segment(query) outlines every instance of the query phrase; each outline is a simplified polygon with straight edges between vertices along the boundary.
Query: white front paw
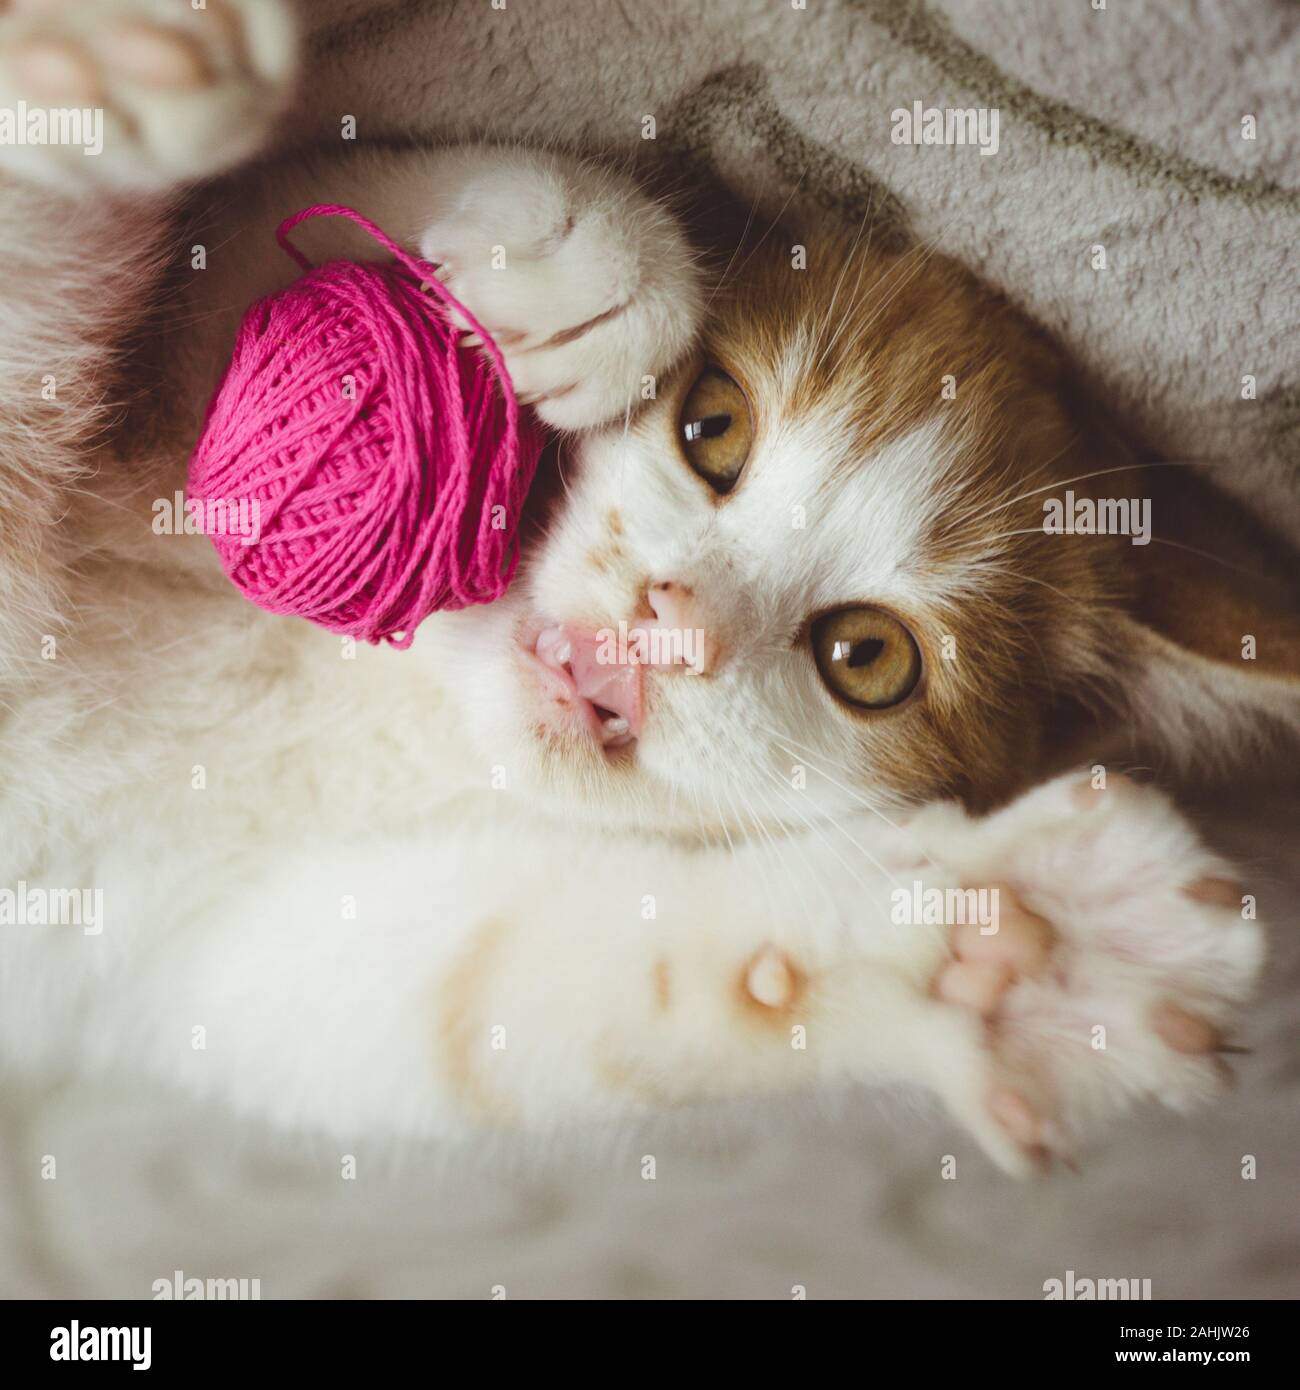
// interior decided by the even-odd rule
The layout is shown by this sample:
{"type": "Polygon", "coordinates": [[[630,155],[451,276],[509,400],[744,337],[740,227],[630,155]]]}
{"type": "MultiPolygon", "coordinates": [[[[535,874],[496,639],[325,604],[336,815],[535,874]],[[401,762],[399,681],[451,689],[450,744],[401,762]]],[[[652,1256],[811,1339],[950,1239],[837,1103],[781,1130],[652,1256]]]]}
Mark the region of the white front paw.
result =
{"type": "Polygon", "coordinates": [[[577,159],[509,150],[466,149],[440,166],[434,214],[420,239],[420,254],[441,267],[441,278],[492,335],[503,352],[516,391],[547,422],[560,429],[582,429],[622,415],[644,398],[645,380],[665,373],[689,346],[700,317],[701,297],[691,251],[674,218],[623,177],[577,159]]]}
{"type": "Polygon", "coordinates": [[[934,982],[937,998],[983,1021],[982,1058],[961,1082],[945,1089],[946,1098],[998,1162],[1019,1173],[1050,1154],[1068,1155],[1083,1138],[1143,1099],[1184,1111],[1221,1093],[1228,1073],[1220,1051],[1259,975],[1264,941],[1244,890],[1161,793],[1114,775],[1103,790],[1077,775],[1052,782],[948,842],[945,858],[968,885],[997,890],[997,929],[991,933],[972,922],[952,928],[950,959],[934,982]]]}
{"type": "Polygon", "coordinates": [[[152,191],[213,174],[253,154],[262,143],[289,96],[298,49],[291,9],[281,0],[206,0],[199,8],[185,0],[45,0],[0,14],[0,108],[27,114],[24,141],[0,144],[0,162],[21,176],[74,189],[86,184],[152,191]],[[41,121],[46,120],[47,136],[33,139],[41,121]]]}

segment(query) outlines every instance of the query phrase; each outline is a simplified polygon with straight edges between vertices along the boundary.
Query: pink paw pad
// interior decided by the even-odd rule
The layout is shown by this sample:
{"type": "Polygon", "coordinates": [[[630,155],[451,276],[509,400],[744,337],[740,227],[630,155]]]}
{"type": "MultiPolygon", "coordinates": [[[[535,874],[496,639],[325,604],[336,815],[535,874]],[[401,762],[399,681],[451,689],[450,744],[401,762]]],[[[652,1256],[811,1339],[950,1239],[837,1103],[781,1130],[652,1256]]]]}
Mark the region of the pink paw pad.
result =
{"type": "Polygon", "coordinates": [[[134,23],[117,28],[104,35],[99,44],[101,54],[106,63],[115,73],[148,86],[180,90],[204,86],[210,79],[210,70],[199,47],[186,36],[173,30],[145,23],[134,23]]]}
{"type": "Polygon", "coordinates": [[[99,84],[94,64],[88,57],[72,44],[53,39],[33,39],[13,48],[9,58],[9,67],[14,79],[25,95],[38,100],[72,102],[85,105],[92,102],[99,96],[99,84]]]}
{"type": "Polygon", "coordinates": [[[1050,922],[1022,907],[1009,885],[997,884],[989,891],[996,891],[997,912],[991,930],[979,922],[961,923],[952,929],[951,944],[955,959],[946,965],[936,981],[935,992],[945,1002],[972,1009],[984,1017],[995,1013],[1004,993],[1019,978],[1040,974],[1049,961],[1054,935],[1050,922]]]}

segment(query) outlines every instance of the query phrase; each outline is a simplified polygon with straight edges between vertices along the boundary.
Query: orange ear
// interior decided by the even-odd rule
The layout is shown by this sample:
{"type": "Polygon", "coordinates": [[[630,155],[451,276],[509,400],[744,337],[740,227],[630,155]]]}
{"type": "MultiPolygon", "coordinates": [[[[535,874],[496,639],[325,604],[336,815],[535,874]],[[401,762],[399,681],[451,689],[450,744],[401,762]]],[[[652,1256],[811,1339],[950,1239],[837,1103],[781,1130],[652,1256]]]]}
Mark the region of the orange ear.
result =
{"type": "Polygon", "coordinates": [[[1141,471],[1151,502],[1152,544],[1133,547],[1134,617],[1190,654],[1241,674],[1300,680],[1300,557],[1238,504],[1186,468],[1158,467],[1141,471]]]}
{"type": "Polygon", "coordinates": [[[1229,755],[1300,736],[1300,560],[1282,539],[1187,467],[1159,466],[1117,475],[1150,499],[1150,544],[1122,546],[1120,561],[1129,598],[1115,628],[1119,677],[1136,722],[1189,764],[1224,763],[1229,755]]]}

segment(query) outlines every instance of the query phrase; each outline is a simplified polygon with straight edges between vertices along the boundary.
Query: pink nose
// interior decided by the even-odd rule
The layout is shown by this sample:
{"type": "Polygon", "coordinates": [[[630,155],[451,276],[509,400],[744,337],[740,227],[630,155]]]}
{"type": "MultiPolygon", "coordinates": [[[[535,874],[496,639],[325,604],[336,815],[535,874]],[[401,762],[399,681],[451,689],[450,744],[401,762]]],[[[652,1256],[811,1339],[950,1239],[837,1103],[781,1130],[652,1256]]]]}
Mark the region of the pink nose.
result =
{"type": "Polygon", "coordinates": [[[650,664],[663,668],[678,666],[695,674],[703,675],[713,673],[721,663],[721,647],[716,634],[710,627],[707,612],[691,588],[673,581],[656,581],[647,586],[646,601],[657,620],[649,629],[659,640],[653,644],[659,654],[650,664]]]}
{"type": "Polygon", "coordinates": [[[616,627],[594,628],[567,623],[542,628],[534,640],[533,654],[545,670],[546,688],[560,705],[580,711],[591,734],[607,748],[618,748],[641,736],[644,719],[644,672],[647,667],[662,671],[682,671],[702,675],[715,671],[720,663],[720,644],[706,625],[705,612],[690,588],[669,580],[648,584],[644,600],[654,616],[653,621],[621,622],[616,627]]]}

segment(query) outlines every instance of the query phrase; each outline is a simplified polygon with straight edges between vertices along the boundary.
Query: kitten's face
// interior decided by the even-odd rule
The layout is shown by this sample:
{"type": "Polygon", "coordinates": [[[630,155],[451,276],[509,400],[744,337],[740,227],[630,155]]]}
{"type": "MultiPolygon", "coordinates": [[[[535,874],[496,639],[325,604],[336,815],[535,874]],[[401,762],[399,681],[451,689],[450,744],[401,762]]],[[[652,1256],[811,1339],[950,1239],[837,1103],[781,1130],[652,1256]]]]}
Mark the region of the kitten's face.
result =
{"type": "Polygon", "coordinates": [[[566,443],[558,486],[506,599],[447,622],[467,718],[490,763],[504,767],[508,786],[556,799],[562,808],[635,822],[716,830],[873,807],[888,815],[908,802],[956,792],[984,802],[1008,793],[1031,773],[1049,688],[1072,665],[1087,667],[1085,611],[1097,587],[1090,560],[1041,531],[1043,485],[1086,471],[1053,389],[1051,353],[1024,324],[955,269],[917,256],[856,258],[838,244],[802,272],[770,254],[718,303],[699,351],[633,420],[566,443]]]}

